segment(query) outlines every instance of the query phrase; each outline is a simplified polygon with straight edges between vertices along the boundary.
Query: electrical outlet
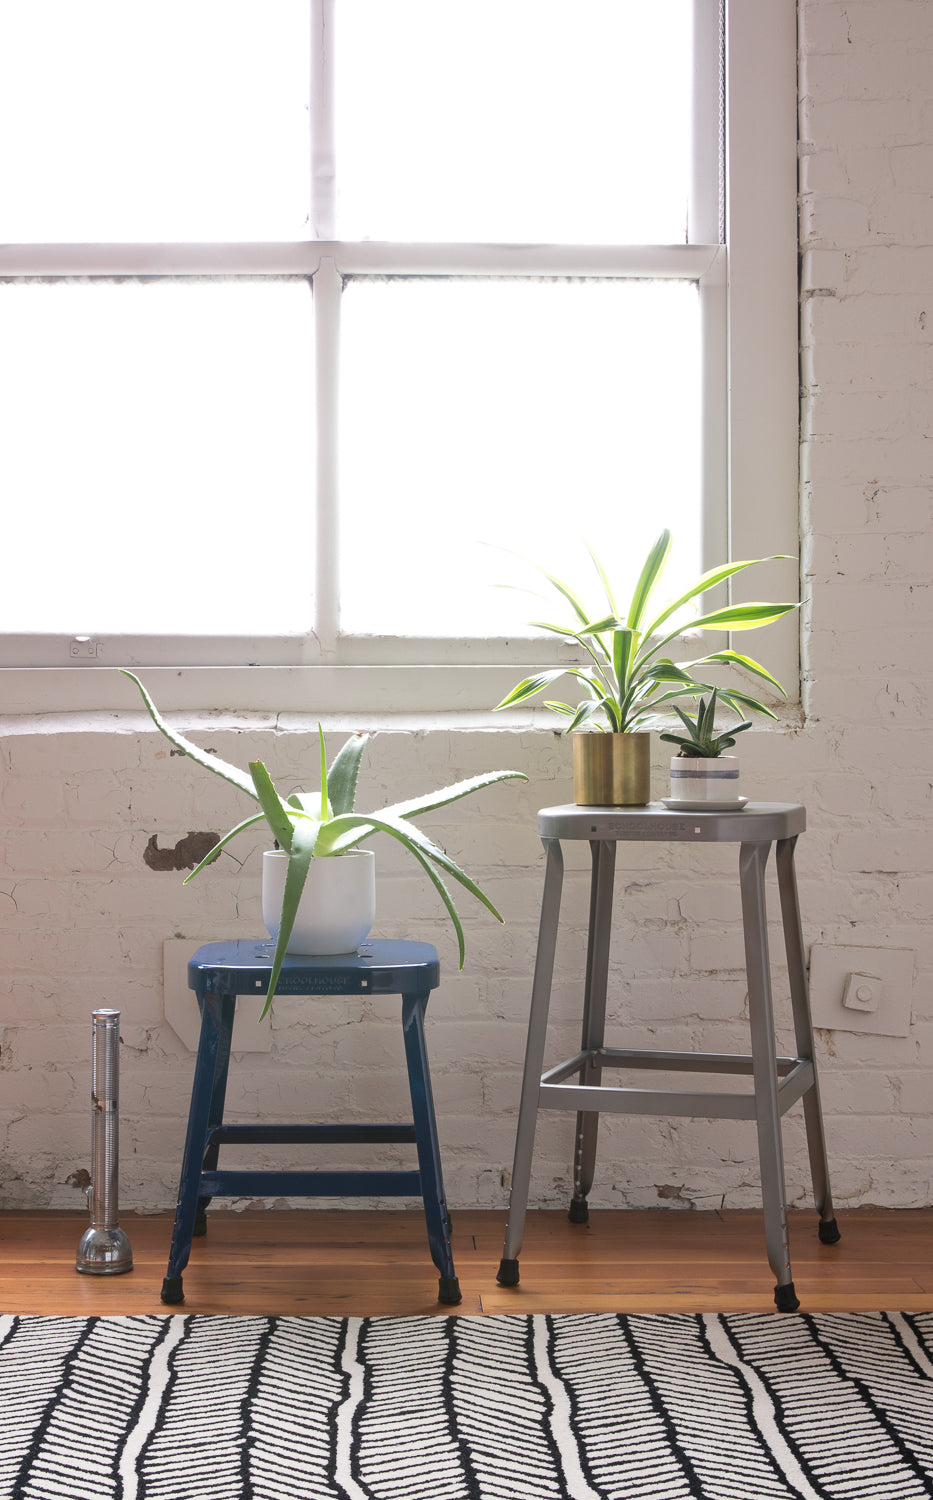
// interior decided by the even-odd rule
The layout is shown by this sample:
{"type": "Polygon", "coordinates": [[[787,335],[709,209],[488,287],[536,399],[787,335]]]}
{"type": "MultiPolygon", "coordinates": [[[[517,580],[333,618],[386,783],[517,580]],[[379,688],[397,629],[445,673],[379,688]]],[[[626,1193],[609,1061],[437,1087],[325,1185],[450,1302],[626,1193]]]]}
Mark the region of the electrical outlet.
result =
{"type": "Polygon", "coordinates": [[[846,977],[842,999],[843,1006],[850,1009],[867,1013],[873,1013],[877,1011],[884,995],[884,985],[879,976],[862,973],[849,973],[846,977]]]}
{"type": "Polygon", "coordinates": [[[813,1025],[826,1029],[892,1036],[907,1036],[910,1024],[915,952],[907,949],[813,945],[810,955],[810,999],[813,1025]]]}
{"type": "MultiPolygon", "coordinates": [[[[195,994],[187,985],[187,964],[198,947],[217,938],[217,933],[210,939],[172,939],[163,942],[164,1017],[181,1041],[192,1051],[196,1051],[200,1033],[200,1016],[195,994]]],[[[269,1016],[260,1023],[259,1015],[265,1000],[264,995],[252,996],[237,996],[236,1002],[232,1048],[233,1052],[270,1052],[272,1047],[272,1032],[269,1016]]]]}

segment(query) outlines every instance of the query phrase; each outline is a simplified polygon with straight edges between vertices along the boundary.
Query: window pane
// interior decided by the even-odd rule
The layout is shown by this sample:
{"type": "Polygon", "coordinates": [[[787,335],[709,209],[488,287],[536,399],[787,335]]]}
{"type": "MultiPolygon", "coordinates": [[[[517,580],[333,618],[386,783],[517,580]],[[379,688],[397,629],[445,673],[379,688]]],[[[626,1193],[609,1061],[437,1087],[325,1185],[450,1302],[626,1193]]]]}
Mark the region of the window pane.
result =
{"type": "Polygon", "coordinates": [[[502,0],[339,0],[337,20],[337,155],[339,234],[350,239],[579,243],[679,243],[685,240],[690,130],[691,0],[502,0]]]}
{"type": "Polygon", "coordinates": [[[0,453],[0,490],[4,495],[4,553],[18,565],[7,568],[0,596],[0,630],[22,632],[199,634],[307,631],[313,622],[313,422],[312,296],[305,281],[110,283],[5,284],[0,290],[0,399],[5,434],[0,453]]]}
{"type": "Polygon", "coordinates": [[[309,209],[309,8],[305,0],[280,0],[260,6],[255,0],[161,0],[155,5],[125,0],[8,0],[3,9],[0,90],[0,240],[51,242],[178,240],[287,240],[307,237],[309,209]]]}
{"type": "Polygon", "coordinates": [[[675,547],[665,584],[688,583],[700,572],[700,486],[698,294],[694,283],[678,281],[353,280],[344,291],[340,466],[342,509],[341,628],[348,633],[463,636],[520,635],[529,618],[549,618],[554,606],[491,585],[517,579],[517,564],[502,548],[515,550],[596,597],[585,542],[597,549],[620,590],[633,584],[647,548],[665,524],[674,530],[675,547]]]}

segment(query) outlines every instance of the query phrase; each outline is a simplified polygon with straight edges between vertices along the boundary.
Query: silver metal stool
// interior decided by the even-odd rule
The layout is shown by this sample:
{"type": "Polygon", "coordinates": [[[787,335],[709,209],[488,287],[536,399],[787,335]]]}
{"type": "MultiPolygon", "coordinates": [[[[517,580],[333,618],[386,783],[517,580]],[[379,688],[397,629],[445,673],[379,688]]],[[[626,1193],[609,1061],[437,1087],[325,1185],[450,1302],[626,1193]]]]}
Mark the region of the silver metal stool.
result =
{"type": "Polygon", "coordinates": [[[657,803],[631,809],[560,806],[539,811],[537,828],[546,852],[546,869],[505,1243],[497,1279],[502,1286],[517,1286],[538,1109],[577,1110],[571,1221],[587,1222],[600,1112],[756,1120],[767,1255],[776,1280],[775,1303],[780,1311],[794,1312],[799,1306],[792,1279],[788,1242],[781,1117],[797,1100],[802,1099],[821,1242],[832,1245],[841,1237],[833,1214],[815,1058],[794,860],[797,837],[806,827],[805,809],[800,805],[753,803],[736,813],[674,812],[657,803]],[[749,1001],[751,1053],[734,1055],[608,1048],[604,1043],[614,873],[617,842],[642,840],[739,844],[739,868],[749,1001]],[[562,840],[588,840],[591,849],[592,869],[581,1051],[542,1074],[563,878],[562,840]],[[797,1053],[793,1058],[776,1056],[764,876],[772,842],[776,842],[776,861],[797,1053]],[[605,1086],[601,1076],[608,1067],[752,1076],[752,1093],[718,1093],[605,1086]]]}

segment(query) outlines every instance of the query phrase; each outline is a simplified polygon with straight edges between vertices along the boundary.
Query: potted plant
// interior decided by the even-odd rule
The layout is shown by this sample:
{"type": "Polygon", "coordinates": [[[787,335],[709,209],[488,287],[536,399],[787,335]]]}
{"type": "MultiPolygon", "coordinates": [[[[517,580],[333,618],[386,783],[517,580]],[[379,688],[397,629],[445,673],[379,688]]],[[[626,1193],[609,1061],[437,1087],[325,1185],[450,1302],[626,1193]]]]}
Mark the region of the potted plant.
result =
{"type": "MultiPolygon", "coordinates": [[[[576,705],[548,699],[546,706],[569,720],[564,731],[599,730],[604,733],[573,733],[574,798],[579,805],[635,805],[647,803],[650,793],[650,731],[659,721],[658,710],[675,699],[697,698],[714,686],[696,675],[700,669],[719,664],[736,667],[758,677],[783,694],[782,686],[759,662],[727,648],[677,664],[663,650],[687,629],[746,630],[768,625],[798,606],[794,604],[758,602],[728,605],[700,615],[685,625],[679,615],[687,605],[735,574],[776,557],[723,564],[704,573],[682,595],[659,606],[652,601],[671,548],[671,531],[664,529],[650,550],[626,608],[620,608],[604,567],[593,550],[589,548],[610,612],[588,608],[568,585],[541,568],[537,569],[573,611],[573,623],[531,622],[533,626],[579,645],[590,659],[588,665],[550,668],[520,681],[495,708],[502,710],[536,696],[560,676],[569,675],[581,684],[584,696],[576,705]]],[[[771,709],[738,688],[719,688],[719,699],[737,712],[748,710],[775,717],[771,709]]]]}
{"type": "Polygon", "coordinates": [[[735,737],[751,727],[751,720],[745,720],[720,734],[716,732],[717,689],[708,700],[701,698],[694,718],[675,704],[674,711],[682,722],[685,732],[667,731],[661,733],[660,740],[680,745],[679,754],[671,757],[671,788],[669,801],[713,807],[718,804],[743,807],[746,801],[740,795],[740,770],[738,757],[722,753],[735,745],[735,737]]]}
{"type": "Polygon", "coordinates": [[[370,929],[374,916],[373,854],[356,846],[381,831],[399,842],[420,865],[437,890],[456,930],[461,968],[465,950],[463,928],[454,901],[439,872],[444,871],[480,901],[499,921],[503,919],[491,901],[445,851],[409,820],[415,816],[453,802],[494,783],[508,779],[528,780],[521,771],[501,770],[476,776],[432,793],[364,815],[354,811],[359,766],[368,735],[352,735],[327,768],[323,732],[319,724],[320,788],[314,793],[296,792],[282,799],[262,761],[249,762],[249,774],[204,751],[166,724],[140,680],[131,672],[121,669],[136,685],[155,724],[174,746],[201,766],[235,785],[260,805],[260,810],[230,830],[185,879],[190,881],[239,833],[265,819],[277,846],[264,854],[264,919],[276,943],[263,1017],[273,1000],[284,957],[287,951],[326,953],[354,951],[370,929]],[[324,920],[329,911],[335,919],[335,926],[324,920]]]}

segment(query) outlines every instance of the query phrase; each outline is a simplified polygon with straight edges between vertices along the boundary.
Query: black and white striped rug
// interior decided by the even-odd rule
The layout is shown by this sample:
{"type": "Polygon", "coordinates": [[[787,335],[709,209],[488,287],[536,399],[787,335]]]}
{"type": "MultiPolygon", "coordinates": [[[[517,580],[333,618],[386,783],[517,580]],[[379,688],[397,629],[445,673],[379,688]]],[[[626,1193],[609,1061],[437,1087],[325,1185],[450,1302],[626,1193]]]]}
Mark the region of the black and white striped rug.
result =
{"type": "Polygon", "coordinates": [[[348,1319],[173,1316],[80,1319],[0,1316],[0,1497],[19,1500],[376,1500],[742,1500],[904,1500],[933,1495],[933,1313],[806,1315],[588,1315],[348,1319]]]}

